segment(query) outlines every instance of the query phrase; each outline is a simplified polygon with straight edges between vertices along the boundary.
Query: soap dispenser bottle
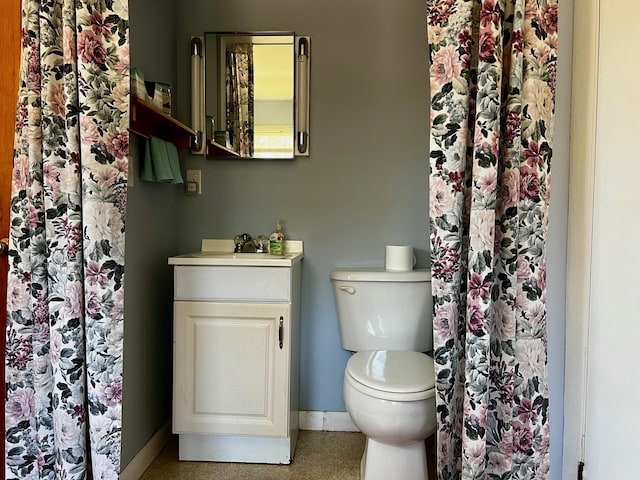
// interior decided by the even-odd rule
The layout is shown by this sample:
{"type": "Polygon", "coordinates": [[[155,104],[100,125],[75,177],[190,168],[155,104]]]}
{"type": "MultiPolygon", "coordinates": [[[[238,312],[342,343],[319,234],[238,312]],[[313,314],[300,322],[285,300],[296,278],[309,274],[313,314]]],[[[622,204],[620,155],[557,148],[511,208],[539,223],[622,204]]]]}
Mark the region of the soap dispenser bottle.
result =
{"type": "Polygon", "coordinates": [[[270,234],[269,243],[269,253],[273,255],[278,255],[282,256],[285,252],[285,236],[282,230],[281,223],[279,219],[276,224],[275,230],[270,234]]]}

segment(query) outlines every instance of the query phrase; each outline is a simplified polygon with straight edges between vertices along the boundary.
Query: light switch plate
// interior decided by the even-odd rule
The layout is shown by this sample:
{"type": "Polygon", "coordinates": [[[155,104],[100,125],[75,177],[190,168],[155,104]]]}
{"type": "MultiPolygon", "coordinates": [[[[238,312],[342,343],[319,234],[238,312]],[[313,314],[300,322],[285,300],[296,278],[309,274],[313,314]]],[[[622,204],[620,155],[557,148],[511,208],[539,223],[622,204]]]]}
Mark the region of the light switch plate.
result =
{"type": "Polygon", "coordinates": [[[186,170],[186,192],[190,194],[202,194],[201,177],[201,170],[186,170]]]}

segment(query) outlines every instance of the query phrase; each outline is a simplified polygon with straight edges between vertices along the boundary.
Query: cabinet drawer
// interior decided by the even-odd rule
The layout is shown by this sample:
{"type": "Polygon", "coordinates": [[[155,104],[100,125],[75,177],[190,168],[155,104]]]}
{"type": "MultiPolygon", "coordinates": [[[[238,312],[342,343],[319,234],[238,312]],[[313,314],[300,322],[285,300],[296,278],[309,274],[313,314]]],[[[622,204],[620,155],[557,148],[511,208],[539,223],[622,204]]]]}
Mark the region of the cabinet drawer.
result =
{"type": "Polygon", "coordinates": [[[174,274],[174,300],[209,301],[266,301],[287,302],[291,301],[291,269],[276,267],[197,266],[176,266],[174,274]]]}

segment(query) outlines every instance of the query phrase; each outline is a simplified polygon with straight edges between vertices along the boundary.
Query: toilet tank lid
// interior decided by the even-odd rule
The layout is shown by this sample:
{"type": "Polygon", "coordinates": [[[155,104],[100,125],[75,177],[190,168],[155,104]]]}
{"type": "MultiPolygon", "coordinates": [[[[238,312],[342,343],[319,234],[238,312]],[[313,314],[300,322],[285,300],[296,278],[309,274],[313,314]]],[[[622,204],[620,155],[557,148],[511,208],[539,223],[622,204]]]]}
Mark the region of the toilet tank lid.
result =
{"type": "Polygon", "coordinates": [[[330,276],[331,280],[346,281],[377,282],[429,282],[431,279],[431,271],[428,269],[416,269],[409,271],[388,271],[382,268],[377,268],[357,269],[337,269],[332,271],[330,276]]]}
{"type": "Polygon", "coordinates": [[[358,352],[350,357],[346,369],[350,376],[363,385],[379,391],[398,393],[412,393],[425,391],[435,388],[435,376],[433,359],[425,354],[419,352],[405,351],[390,351],[368,351],[358,352]]]}

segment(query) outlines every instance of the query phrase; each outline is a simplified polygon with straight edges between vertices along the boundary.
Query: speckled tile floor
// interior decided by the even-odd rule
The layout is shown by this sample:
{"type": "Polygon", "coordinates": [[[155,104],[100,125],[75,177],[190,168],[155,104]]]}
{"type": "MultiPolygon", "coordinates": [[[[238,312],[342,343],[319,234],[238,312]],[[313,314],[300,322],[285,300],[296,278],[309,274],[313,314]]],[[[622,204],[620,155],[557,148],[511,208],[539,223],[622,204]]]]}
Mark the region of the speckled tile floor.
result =
{"type": "MultiPolygon", "coordinates": [[[[361,433],[341,432],[300,431],[298,442],[293,461],[290,465],[271,465],[203,462],[178,462],[178,446],[177,437],[173,437],[167,445],[142,476],[140,480],[269,480],[358,480],[361,456],[364,450],[365,438],[361,433]]],[[[434,480],[432,450],[428,441],[428,459],[430,470],[430,478],[434,480]]]]}
{"type": "Polygon", "coordinates": [[[347,480],[359,478],[359,464],[364,448],[365,438],[361,433],[345,432],[300,431],[296,450],[293,461],[290,465],[272,465],[203,462],[178,462],[178,447],[177,436],[173,438],[139,480],[215,480],[219,479],[250,480],[347,480]]]}

